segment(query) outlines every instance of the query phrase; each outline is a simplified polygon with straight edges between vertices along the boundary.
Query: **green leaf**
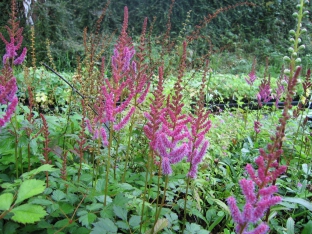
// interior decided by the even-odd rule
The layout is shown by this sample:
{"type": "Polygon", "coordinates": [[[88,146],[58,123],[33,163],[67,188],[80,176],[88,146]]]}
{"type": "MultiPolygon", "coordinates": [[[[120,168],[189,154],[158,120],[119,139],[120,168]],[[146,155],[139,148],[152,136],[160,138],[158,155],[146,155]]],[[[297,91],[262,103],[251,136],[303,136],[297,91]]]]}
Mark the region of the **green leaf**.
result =
{"type": "Polygon", "coordinates": [[[209,223],[206,219],[202,214],[201,212],[196,209],[192,208],[190,211],[190,213],[196,216],[201,219],[208,225],[209,223]]]}
{"type": "Polygon", "coordinates": [[[304,228],[301,234],[310,234],[312,229],[312,221],[311,220],[306,224],[305,224],[304,228]]]}
{"type": "Polygon", "coordinates": [[[129,225],[132,227],[136,227],[140,225],[141,220],[141,216],[134,215],[132,216],[131,217],[129,221],[129,225]]]}
{"type": "Polygon", "coordinates": [[[189,223],[186,224],[186,228],[185,232],[186,231],[185,233],[189,234],[193,234],[198,233],[199,230],[200,232],[200,226],[198,224],[192,223],[191,224],[189,223]]]}
{"type": "Polygon", "coordinates": [[[282,200],[285,201],[296,203],[301,205],[305,207],[311,211],[312,211],[312,203],[301,198],[289,197],[283,197],[282,200]]]}
{"type": "Polygon", "coordinates": [[[94,213],[88,213],[84,215],[80,217],[79,216],[79,221],[83,226],[88,227],[94,222],[97,217],[94,213]]]}
{"type": "Polygon", "coordinates": [[[93,227],[91,234],[102,234],[108,232],[117,233],[118,228],[117,227],[110,219],[106,218],[102,219],[103,218],[99,218],[99,221],[93,224],[94,225],[94,229],[93,227]],[[105,231],[107,232],[104,232],[105,231]]]}
{"type": "Polygon", "coordinates": [[[42,206],[29,204],[23,204],[25,205],[18,206],[12,209],[11,211],[14,215],[12,218],[12,220],[17,222],[25,224],[30,223],[34,223],[38,221],[46,215],[47,215],[46,211],[44,210],[42,206]]]}
{"type": "Polygon", "coordinates": [[[292,234],[296,233],[294,231],[294,225],[295,223],[293,219],[291,218],[293,217],[289,217],[287,220],[286,225],[287,230],[287,234],[292,234]]]}
{"type": "Polygon", "coordinates": [[[221,200],[212,198],[211,200],[218,204],[224,211],[226,211],[227,214],[230,214],[230,211],[227,205],[222,201],[221,200]]]}
{"type": "Polygon", "coordinates": [[[37,197],[32,199],[28,202],[31,204],[43,205],[44,206],[52,205],[54,203],[51,201],[43,198],[39,198],[37,197]]]}
{"type": "Polygon", "coordinates": [[[1,195],[0,196],[0,210],[9,210],[10,206],[11,207],[13,200],[13,194],[9,193],[5,193],[1,195]]]}
{"type": "Polygon", "coordinates": [[[66,196],[66,194],[60,190],[56,190],[52,193],[54,194],[51,196],[53,200],[58,201],[59,201],[65,198],[66,196]]]}
{"type": "Polygon", "coordinates": [[[127,210],[118,206],[113,206],[114,214],[118,217],[124,221],[128,220],[127,219],[127,210]]]}
{"type": "Polygon", "coordinates": [[[129,200],[129,199],[125,197],[122,193],[120,193],[114,198],[113,203],[114,205],[122,207],[126,205],[124,204],[127,204],[129,200]]]}
{"type": "MultiPolygon", "coordinates": [[[[167,227],[168,227],[169,223],[167,219],[165,218],[161,219],[158,219],[154,228],[154,232],[153,233],[155,234],[167,227]]],[[[152,233],[152,229],[150,229],[146,231],[145,234],[150,234],[152,233]]]]}
{"type": "Polygon", "coordinates": [[[220,216],[209,226],[208,231],[212,231],[214,227],[215,227],[223,220],[224,216],[225,215],[221,216],[220,216]]]}
{"type": "Polygon", "coordinates": [[[49,164],[45,164],[35,169],[30,171],[31,172],[27,172],[23,174],[22,175],[22,176],[24,179],[32,177],[37,174],[41,172],[45,172],[46,171],[50,172],[58,170],[58,169],[52,167],[54,166],[49,164]]]}
{"type": "Polygon", "coordinates": [[[117,221],[116,224],[118,227],[118,228],[126,230],[129,230],[129,225],[124,221],[117,221]]]}
{"type": "Polygon", "coordinates": [[[70,223],[70,220],[66,218],[66,219],[61,220],[57,221],[54,225],[54,227],[59,228],[70,227],[75,225],[77,223],[73,222],[70,223]]]}
{"type": "Polygon", "coordinates": [[[19,224],[14,222],[9,221],[7,222],[6,222],[3,228],[4,229],[3,233],[6,234],[14,234],[18,233],[16,229],[20,226],[19,224]]]}
{"type": "Polygon", "coordinates": [[[15,204],[21,203],[23,201],[29,198],[39,194],[43,192],[45,188],[45,182],[40,180],[32,179],[23,181],[18,191],[17,200],[16,198],[15,204]]]}
{"type": "Polygon", "coordinates": [[[99,210],[103,208],[103,204],[99,203],[93,203],[90,205],[86,206],[86,209],[90,211],[92,211],[99,210]]]}

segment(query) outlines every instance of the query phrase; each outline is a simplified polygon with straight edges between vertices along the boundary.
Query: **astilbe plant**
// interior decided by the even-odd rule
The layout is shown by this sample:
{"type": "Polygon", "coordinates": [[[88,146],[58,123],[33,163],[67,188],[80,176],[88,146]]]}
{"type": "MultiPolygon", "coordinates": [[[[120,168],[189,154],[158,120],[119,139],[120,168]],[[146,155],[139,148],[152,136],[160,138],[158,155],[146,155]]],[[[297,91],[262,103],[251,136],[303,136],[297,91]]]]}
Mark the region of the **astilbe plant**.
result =
{"type": "Polygon", "coordinates": [[[255,169],[252,164],[247,164],[246,170],[250,177],[250,179],[242,179],[240,182],[240,186],[244,195],[246,202],[242,212],[239,210],[234,197],[229,197],[227,201],[232,214],[233,220],[236,224],[236,232],[240,234],[254,234],[267,233],[269,229],[267,224],[269,211],[270,207],[281,201],[281,197],[273,195],[279,190],[275,184],[277,178],[286,171],[287,167],[288,166],[280,165],[280,158],[283,152],[282,148],[283,140],[285,136],[285,130],[287,121],[290,117],[288,111],[291,107],[291,103],[298,77],[300,73],[301,67],[299,67],[293,77],[289,79],[287,96],[285,102],[282,116],[279,120],[279,124],[276,128],[276,133],[270,137],[272,143],[267,144],[267,152],[263,149],[259,149],[260,155],[256,158],[255,162],[257,166],[255,169]],[[265,222],[261,221],[265,214],[267,212],[265,222]],[[253,225],[257,225],[255,229],[250,230],[253,225]]]}
{"type": "Polygon", "coordinates": [[[204,156],[205,155],[209,145],[209,141],[205,137],[211,127],[211,122],[209,119],[209,112],[205,106],[205,96],[206,78],[208,67],[208,61],[205,66],[205,70],[203,74],[201,87],[199,93],[199,98],[197,104],[194,108],[194,114],[189,114],[190,126],[190,133],[188,137],[188,146],[189,152],[187,156],[187,160],[190,164],[189,171],[187,175],[187,185],[185,195],[184,203],[184,207],[183,228],[185,228],[186,217],[187,211],[186,209],[188,192],[191,179],[195,179],[197,176],[199,163],[203,160],[204,156]]]}
{"type": "MultiPolygon", "coordinates": [[[[281,197],[274,195],[278,190],[276,183],[277,178],[286,171],[287,166],[280,164],[281,158],[283,154],[283,143],[285,139],[285,134],[287,122],[291,118],[289,111],[292,107],[291,103],[295,93],[299,75],[301,70],[301,66],[294,66],[302,60],[297,58],[297,56],[300,48],[304,48],[304,45],[298,46],[301,41],[299,37],[302,32],[302,18],[304,15],[303,9],[306,2],[302,1],[297,5],[299,12],[294,14],[297,18],[297,30],[292,33],[294,37],[292,40],[295,44],[288,50],[292,52],[291,58],[285,56],[284,60],[289,62],[289,68],[282,72],[289,76],[284,79],[287,81],[287,87],[285,92],[286,96],[282,115],[276,128],[275,134],[270,137],[271,143],[267,143],[267,150],[259,149],[260,154],[255,161],[256,167],[250,164],[246,165],[246,170],[251,179],[241,179],[240,185],[246,201],[243,211],[238,208],[235,197],[230,197],[227,199],[228,205],[232,214],[233,220],[236,224],[236,232],[240,234],[263,234],[269,232],[268,220],[270,212],[270,207],[281,201],[281,197]]],[[[269,80],[265,80],[261,85],[258,100],[266,99],[270,98],[269,89],[269,80]]]]}
{"type": "MultiPolygon", "coordinates": [[[[113,137],[113,131],[117,132],[124,128],[135,112],[137,105],[141,104],[144,101],[149,88],[147,76],[144,72],[145,67],[141,67],[141,61],[138,72],[137,69],[137,64],[134,60],[135,50],[131,40],[127,33],[128,23],[128,8],[124,7],[124,19],[120,35],[114,48],[113,54],[111,58],[111,69],[112,77],[109,79],[104,77],[104,57],[102,60],[102,73],[101,75],[104,79],[99,95],[95,103],[94,108],[97,114],[94,118],[92,124],[88,119],[87,124],[88,130],[92,133],[94,139],[102,139],[103,145],[108,147],[107,168],[106,174],[105,199],[104,204],[106,204],[106,199],[108,180],[108,174],[110,167],[111,150],[113,137]],[[132,101],[136,102],[130,107],[132,101]],[[109,131],[109,135],[107,135],[107,130],[109,131]]],[[[129,156],[127,152],[126,159],[126,165],[129,156]]]]}

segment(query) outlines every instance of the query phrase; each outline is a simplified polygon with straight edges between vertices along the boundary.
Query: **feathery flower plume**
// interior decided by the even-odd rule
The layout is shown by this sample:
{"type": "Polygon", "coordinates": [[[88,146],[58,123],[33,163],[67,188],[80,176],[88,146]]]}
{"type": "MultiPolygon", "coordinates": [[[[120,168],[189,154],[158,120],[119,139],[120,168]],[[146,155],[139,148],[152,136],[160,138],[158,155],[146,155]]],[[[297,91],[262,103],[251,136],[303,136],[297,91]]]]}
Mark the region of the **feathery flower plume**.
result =
{"type": "Polygon", "coordinates": [[[149,87],[147,80],[147,76],[141,71],[138,71],[136,62],[133,60],[136,52],[132,44],[131,39],[127,34],[128,20],[128,8],[124,7],[124,19],[121,34],[119,37],[114,49],[111,61],[112,75],[111,79],[105,78],[96,104],[94,108],[98,114],[94,119],[93,124],[98,130],[92,130],[92,125],[89,120],[87,124],[89,131],[94,134],[95,139],[101,137],[104,145],[108,144],[106,131],[103,125],[111,122],[115,131],[120,131],[129,122],[131,117],[134,113],[137,105],[143,102],[147,94],[149,87]],[[121,122],[116,123],[116,116],[123,113],[127,108],[132,100],[137,97],[135,104],[120,121],[121,122]]]}
{"type": "Polygon", "coordinates": [[[262,124],[258,121],[254,121],[254,130],[257,134],[260,133],[262,124]]]}
{"type": "Polygon", "coordinates": [[[19,23],[16,19],[15,14],[15,1],[13,0],[12,3],[12,10],[10,19],[8,23],[9,26],[5,27],[8,33],[10,39],[8,42],[0,32],[0,39],[4,42],[5,46],[6,52],[3,57],[3,67],[1,71],[0,78],[0,104],[6,105],[6,109],[3,116],[0,116],[0,129],[8,122],[9,122],[15,110],[18,103],[18,99],[16,93],[18,88],[17,87],[16,79],[13,75],[13,70],[11,66],[17,65],[21,64],[24,60],[28,49],[24,48],[20,56],[18,56],[17,52],[20,48],[23,41],[23,35],[22,37],[23,28],[19,28],[19,23]]]}
{"type": "Polygon", "coordinates": [[[258,103],[260,107],[262,106],[262,102],[268,102],[272,99],[271,95],[270,82],[270,76],[269,79],[264,78],[261,83],[259,87],[259,91],[257,95],[257,97],[258,103]]]}
{"type": "Polygon", "coordinates": [[[5,26],[9,36],[9,41],[5,39],[1,32],[0,35],[0,39],[4,42],[5,46],[6,52],[3,57],[3,63],[4,65],[8,63],[10,66],[14,64],[14,65],[18,65],[22,63],[24,60],[27,52],[27,48],[23,48],[22,52],[18,57],[18,50],[20,50],[23,40],[22,31],[23,33],[23,28],[19,28],[19,23],[16,19],[15,12],[16,14],[16,4],[15,0],[13,0],[12,3],[12,10],[10,19],[8,23],[9,26],[5,26]]]}
{"type": "Polygon", "coordinates": [[[186,141],[189,135],[187,124],[189,121],[189,117],[182,113],[183,104],[181,100],[183,95],[181,95],[182,89],[181,85],[185,67],[186,55],[186,41],[183,44],[183,53],[182,57],[177,81],[174,86],[174,93],[172,97],[168,96],[167,100],[166,111],[160,116],[161,124],[162,125],[158,132],[156,136],[156,142],[155,149],[161,158],[162,167],[164,175],[170,175],[172,172],[171,164],[177,163],[181,161],[183,157],[187,156],[189,151],[187,141],[186,141]]]}
{"type": "MultiPolygon", "coordinates": [[[[203,75],[201,88],[199,94],[200,97],[195,107],[195,111],[194,115],[189,116],[190,119],[191,129],[189,136],[189,140],[188,147],[190,151],[189,152],[187,161],[190,162],[190,169],[188,175],[191,178],[196,178],[198,165],[202,160],[207,150],[209,143],[205,138],[205,134],[208,132],[211,127],[211,122],[209,119],[209,112],[205,110],[204,103],[204,99],[205,95],[204,91],[206,82],[207,68],[203,75]]],[[[208,62],[205,67],[208,68],[208,62]]]]}
{"type": "Polygon", "coordinates": [[[252,65],[252,69],[251,71],[248,75],[248,78],[245,78],[245,80],[251,87],[257,78],[255,72],[256,60],[255,58],[252,65]]]}
{"type": "MultiPolygon", "coordinates": [[[[165,114],[166,109],[164,105],[165,97],[163,93],[163,67],[159,67],[158,78],[158,83],[157,87],[152,94],[154,98],[150,98],[151,103],[150,106],[150,112],[145,112],[144,115],[147,120],[148,120],[146,124],[143,129],[146,136],[150,141],[149,145],[151,149],[155,151],[156,149],[156,145],[157,135],[161,127],[162,123],[160,118],[165,114]]],[[[157,165],[160,163],[158,162],[153,153],[153,159],[155,164],[157,165]]]]}

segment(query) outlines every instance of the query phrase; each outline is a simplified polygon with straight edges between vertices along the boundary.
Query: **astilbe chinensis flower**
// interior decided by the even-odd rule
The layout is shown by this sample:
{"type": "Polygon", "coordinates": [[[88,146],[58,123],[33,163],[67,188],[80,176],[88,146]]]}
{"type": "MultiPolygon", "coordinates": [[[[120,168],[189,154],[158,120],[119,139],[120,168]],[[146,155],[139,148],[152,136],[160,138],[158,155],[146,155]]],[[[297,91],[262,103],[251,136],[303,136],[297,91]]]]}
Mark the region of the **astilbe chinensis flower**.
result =
{"type": "Polygon", "coordinates": [[[262,124],[258,121],[254,121],[254,130],[257,134],[260,133],[262,124]]]}
{"type": "Polygon", "coordinates": [[[0,33],[0,38],[4,43],[6,52],[3,57],[3,63],[4,65],[8,63],[11,66],[16,65],[20,65],[24,60],[26,56],[27,50],[26,46],[22,51],[20,55],[18,55],[18,51],[20,50],[23,40],[22,31],[23,33],[23,28],[19,28],[19,23],[16,19],[16,4],[14,0],[12,2],[12,9],[11,16],[8,23],[9,26],[5,26],[6,29],[8,33],[9,37],[10,40],[6,40],[2,33],[0,33]]]}
{"type": "Polygon", "coordinates": [[[258,103],[260,107],[262,106],[262,102],[267,102],[271,100],[272,99],[271,95],[270,80],[270,76],[268,79],[266,78],[263,79],[259,87],[259,91],[257,95],[257,97],[258,103]]]}
{"type": "Polygon", "coordinates": [[[251,86],[252,86],[254,82],[255,82],[257,78],[255,70],[256,62],[256,60],[254,60],[252,65],[252,69],[250,73],[248,74],[248,78],[245,78],[245,81],[251,86]]]}
{"type": "Polygon", "coordinates": [[[13,71],[12,66],[21,64],[24,60],[26,55],[27,50],[25,47],[19,57],[17,52],[20,48],[23,41],[23,35],[22,37],[23,28],[19,28],[19,23],[16,19],[15,14],[15,1],[12,1],[12,11],[11,16],[9,22],[10,27],[8,26],[5,27],[8,33],[10,40],[6,40],[4,36],[0,32],[0,39],[4,42],[5,46],[5,53],[3,57],[3,67],[1,71],[0,78],[0,104],[6,106],[4,113],[0,118],[0,129],[8,122],[9,122],[15,110],[18,103],[18,99],[16,93],[18,88],[17,87],[16,79],[13,75],[13,71]]]}
{"type": "MultiPolygon", "coordinates": [[[[166,109],[164,105],[165,97],[163,93],[163,67],[159,67],[158,78],[158,83],[157,87],[152,94],[154,98],[150,98],[151,103],[150,106],[150,112],[145,112],[144,115],[147,120],[148,120],[146,124],[143,129],[146,136],[150,141],[149,146],[150,144],[150,148],[154,151],[156,150],[156,143],[157,135],[159,131],[162,124],[160,117],[162,117],[163,116],[166,109]]],[[[155,164],[158,165],[160,161],[157,161],[155,156],[153,153],[153,159],[155,164]]]]}
{"type": "Polygon", "coordinates": [[[132,44],[131,39],[127,34],[128,20],[128,8],[124,7],[124,19],[121,33],[115,46],[114,49],[111,61],[112,76],[110,79],[105,78],[98,98],[94,108],[98,114],[94,119],[92,125],[89,120],[87,123],[88,129],[93,135],[94,140],[101,137],[104,145],[108,145],[106,130],[103,124],[112,124],[114,131],[120,131],[127,124],[134,113],[136,109],[136,106],[144,101],[149,88],[149,85],[147,77],[142,71],[137,72],[137,64],[133,59],[135,54],[135,50],[132,44]],[[135,98],[136,102],[121,119],[116,119],[117,115],[121,115],[126,110],[130,103],[135,98]]]}
{"type": "Polygon", "coordinates": [[[180,162],[188,154],[189,150],[187,140],[189,136],[187,125],[189,121],[189,117],[181,112],[184,105],[182,102],[182,86],[181,88],[182,79],[185,67],[186,55],[186,41],[183,44],[183,53],[179,70],[178,78],[174,86],[174,93],[172,97],[168,96],[167,99],[166,109],[162,115],[160,115],[161,126],[157,133],[156,138],[155,150],[161,158],[162,171],[164,175],[168,175],[172,174],[172,170],[171,165],[180,162]]]}
{"type": "MultiPolygon", "coordinates": [[[[205,139],[205,135],[211,127],[211,122],[209,119],[209,112],[205,109],[204,102],[205,93],[204,92],[206,81],[205,77],[206,77],[207,70],[205,70],[202,80],[202,85],[199,94],[200,97],[195,108],[195,112],[193,116],[192,114],[188,117],[190,118],[191,130],[189,136],[189,152],[187,161],[190,162],[190,169],[187,175],[191,178],[197,178],[197,171],[198,165],[202,160],[206,152],[209,145],[209,141],[205,139]]],[[[208,67],[208,64],[205,65],[208,67]]]]}

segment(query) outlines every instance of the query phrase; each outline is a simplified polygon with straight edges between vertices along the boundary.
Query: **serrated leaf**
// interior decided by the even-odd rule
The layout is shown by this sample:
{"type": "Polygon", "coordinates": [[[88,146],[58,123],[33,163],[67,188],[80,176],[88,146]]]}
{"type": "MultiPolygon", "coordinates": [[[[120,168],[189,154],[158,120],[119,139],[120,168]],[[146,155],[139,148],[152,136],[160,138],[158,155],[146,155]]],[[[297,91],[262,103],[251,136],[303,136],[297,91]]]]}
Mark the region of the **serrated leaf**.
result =
{"type": "Polygon", "coordinates": [[[79,216],[79,221],[83,226],[88,227],[94,222],[97,217],[94,213],[88,213],[84,215],[83,214],[80,218],[79,216]]]}
{"type": "Polygon", "coordinates": [[[18,191],[17,200],[16,198],[15,204],[17,204],[29,198],[39,194],[42,193],[45,189],[45,182],[40,180],[32,179],[23,181],[18,191]]]}
{"type": "Polygon", "coordinates": [[[102,234],[108,232],[117,233],[118,228],[117,227],[110,219],[106,218],[102,219],[103,218],[99,218],[99,221],[93,224],[94,226],[94,227],[91,232],[91,234],[102,234]],[[107,232],[104,232],[105,231],[107,232]]]}
{"type": "Polygon", "coordinates": [[[53,203],[52,201],[42,198],[34,198],[28,203],[33,204],[41,205],[45,206],[52,205],[53,203]]]}
{"type": "Polygon", "coordinates": [[[37,168],[23,174],[22,173],[22,177],[25,179],[26,178],[32,177],[37,174],[41,172],[45,172],[46,171],[50,172],[58,170],[57,169],[52,167],[54,166],[49,164],[45,164],[37,168]]]}
{"type": "Polygon", "coordinates": [[[282,200],[285,201],[296,203],[301,205],[305,207],[311,211],[312,211],[312,203],[301,198],[291,197],[283,197],[282,200]]]}
{"type": "Polygon", "coordinates": [[[69,219],[65,219],[57,221],[54,225],[54,227],[59,228],[68,227],[72,226],[76,224],[75,222],[71,222],[71,224],[69,219]]]}
{"type": "MultiPolygon", "coordinates": [[[[154,232],[153,233],[155,234],[167,227],[169,224],[168,220],[165,218],[161,219],[158,219],[154,228],[154,232]]],[[[150,229],[146,231],[145,234],[150,234],[152,233],[152,229],[150,229]]]]}
{"type": "Polygon", "coordinates": [[[129,200],[129,199],[125,197],[122,193],[120,193],[114,198],[113,203],[114,205],[122,207],[126,205],[124,204],[127,204],[129,200]]]}
{"type": "Polygon", "coordinates": [[[132,216],[131,217],[129,221],[129,225],[132,227],[136,227],[140,225],[141,220],[141,216],[134,215],[132,216]]]}
{"type": "Polygon", "coordinates": [[[42,206],[29,204],[26,204],[15,207],[11,211],[14,215],[13,214],[12,220],[17,222],[25,224],[30,223],[28,224],[34,223],[38,221],[46,215],[47,215],[46,211],[44,210],[42,206]]]}
{"type": "Polygon", "coordinates": [[[118,228],[126,230],[129,230],[129,225],[124,221],[117,221],[116,224],[118,227],[118,228]]]}
{"type": "Polygon", "coordinates": [[[51,196],[53,200],[58,201],[59,201],[66,197],[66,194],[60,190],[55,190],[52,195],[53,196],[51,196]]]}
{"type": "Polygon", "coordinates": [[[86,206],[86,209],[90,211],[92,211],[99,210],[103,208],[103,204],[99,203],[93,203],[90,205],[86,206]]]}
{"type": "Polygon", "coordinates": [[[127,219],[127,210],[118,206],[113,206],[114,214],[118,217],[124,221],[128,220],[127,219]]]}
{"type": "Polygon", "coordinates": [[[9,210],[10,206],[11,207],[13,200],[13,194],[9,193],[5,193],[1,195],[0,196],[0,210],[9,210]]]}
{"type": "Polygon", "coordinates": [[[294,234],[294,224],[295,224],[294,220],[290,217],[287,219],[286,226],[287,230],[287,234],[294,234]]]}

